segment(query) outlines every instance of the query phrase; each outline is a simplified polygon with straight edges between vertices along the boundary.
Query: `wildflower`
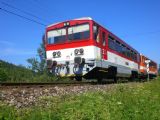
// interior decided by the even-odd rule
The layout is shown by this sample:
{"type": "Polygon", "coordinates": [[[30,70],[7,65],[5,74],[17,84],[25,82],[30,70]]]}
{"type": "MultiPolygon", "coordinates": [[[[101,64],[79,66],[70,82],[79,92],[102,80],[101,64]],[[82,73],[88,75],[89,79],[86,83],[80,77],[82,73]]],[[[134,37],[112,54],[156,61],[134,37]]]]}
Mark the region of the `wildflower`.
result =
{"type": "Polygon", "coordinates": [[[123,103],[119,101],[119,102],[116,103],[119,105],[121,105],[123,103]]]}

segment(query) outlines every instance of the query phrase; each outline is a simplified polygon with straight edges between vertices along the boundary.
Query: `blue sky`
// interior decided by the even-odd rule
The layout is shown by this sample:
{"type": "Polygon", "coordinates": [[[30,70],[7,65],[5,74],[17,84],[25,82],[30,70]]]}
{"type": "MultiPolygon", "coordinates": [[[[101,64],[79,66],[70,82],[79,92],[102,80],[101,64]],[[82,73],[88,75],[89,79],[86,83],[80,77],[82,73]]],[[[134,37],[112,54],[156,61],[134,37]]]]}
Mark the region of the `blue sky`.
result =
{"type": "MultiPolygon", "coordinates": [[[[77,18],[89,16],[102,25],[111,31],[119,37],[125,41],[137,50],[160,64],[160,21],[160,17],[159,13],[160,9],[160,0],[42,0],[0,0],[0,7],[11,11],[24,16],[38,21],[48,25],[57,22],[77,18]],[[4,2],[17,8],[21,9],[25,11],[33,14],[42,19],[38,19],[11,8],[1,3],[4,2]]],[[[0,9],[0,59],[5,60],[12,63],[17,64],[27,65],[26,59],[31,57],[35,57],[37,49],[41,41],[42,36],[45,31],[45,26],[40,25],[23,19],[18,17],[4,12],[0,9]]]]}

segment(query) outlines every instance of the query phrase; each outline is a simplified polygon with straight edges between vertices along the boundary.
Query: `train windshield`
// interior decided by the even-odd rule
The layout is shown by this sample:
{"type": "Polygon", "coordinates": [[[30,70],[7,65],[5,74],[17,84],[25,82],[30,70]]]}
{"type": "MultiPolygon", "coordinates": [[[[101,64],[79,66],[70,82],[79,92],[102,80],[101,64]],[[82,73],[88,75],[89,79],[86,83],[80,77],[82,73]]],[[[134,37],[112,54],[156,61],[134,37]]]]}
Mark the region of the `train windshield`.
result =
{"type": "Polygon", "coordinates": [[[89,24],[83,24],[81,25],[73,26],[68,28],[68,40],[78,40],[89,39],[90,32],[89,29],[89,24]]]}
{"type": "Polygon", "coordinates": [[[67,41],[71,41],[84,40],[89,39],[90,35],[89,24],[82,24],[80,25],[72,26],[60,29],[59,29],[48,31],[47,35],[48,37],[48,44],[50,44],[63,43],[67,41]]]}
{"type": "Polygon", "coordinates": [[[60,29],[49,31],[48,34],[48,44],[53,44],[60,43],[64,43],[66,39],[66,28],[62,28],[64,29],[60,29]]]}

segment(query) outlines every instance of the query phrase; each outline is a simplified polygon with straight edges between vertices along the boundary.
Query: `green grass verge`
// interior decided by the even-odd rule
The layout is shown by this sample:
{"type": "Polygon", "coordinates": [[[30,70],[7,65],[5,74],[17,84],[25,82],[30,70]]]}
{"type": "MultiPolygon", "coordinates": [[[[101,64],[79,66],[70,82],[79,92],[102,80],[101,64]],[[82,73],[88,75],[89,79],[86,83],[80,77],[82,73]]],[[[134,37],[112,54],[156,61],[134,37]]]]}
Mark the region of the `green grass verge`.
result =
{"type": "Polygon", "coordinates": [[[0,102],[0,119],[3,120],[160,120],[160,79],[152,81],[143,83],[132,84],[132,83],[128,85],[124,84],[119,84],[115,90],[100,92],[90,92],[78,95],[72,95],[57,97],[44,97],[40,98],[40,102],[35,106],[29,108],[17,109],[13,107],[10,107],[0,102]],[[48,103],[45,106],[44,103],[48,103]]]}

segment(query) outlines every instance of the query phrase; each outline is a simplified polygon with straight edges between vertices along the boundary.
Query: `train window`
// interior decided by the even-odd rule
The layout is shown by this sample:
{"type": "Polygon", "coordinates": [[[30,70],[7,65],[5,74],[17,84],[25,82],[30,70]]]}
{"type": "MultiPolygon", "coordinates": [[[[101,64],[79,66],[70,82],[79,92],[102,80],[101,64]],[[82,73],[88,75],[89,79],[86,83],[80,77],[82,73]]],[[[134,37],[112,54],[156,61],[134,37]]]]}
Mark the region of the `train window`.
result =
{"type": "Polygon", "coordinates": [[[143,58],[143,62],[145,62],[146,58],[144,56],[143,58]]]}
{"type": "Polygon", "coordinates": [[[126,46],[122,44],[122,54],[126,56],[126,52],[127,50],[126,46]]]}
{"type": "Polygon", "coordinates": [[[144,57],[142,55],[142,62],[144,62],[144,57]]]}
{"type": "Polygon", "coordinates": [[[131,57],[130,51],[131,52],[129,48],[127,48],[127,57],[131,58],[129,57],[131,57]]]}
{"type": "Polygon", "coordinates": [[[131,49],[131,59],[134,60],[134,53],[131,49]]]}
{"type": "Polygon", "coordinates": [[[94,25],[93,28],[93,36],[95,41],[96,39],[96,42],[99,42],[100,40],[99,30],[99,26],[98,25],[94,25]]]}
{"type": "Polygon", "coordinates": [[[116,40],[115,42],[116,50],[117,52],[121,53],[121,46],[120,42],[116,40]]]}
{"type": "Polygon", "coordinates": [[[137,60],[137,53],[134,52],[134,60],[138,61],[137,60]]]}
{"type": "Polygon", "coordinates": [[[143,56],[141,56],[141,62],[143,62],[143,56]]]}
{"type": "Polygon", "coordinates": [[[133,60],[135,60],[135,52],[133,52],[132,57],[133,60]]]}
{"type": "Polygon", "coordinates": [[[68,28],[68,39],[71,40],[79,40],[88,39],[89,37],[90,32],[89,31],[89,24],[83,24],[81,25],[73,26],[68,28]]]}
{"type": "Polygon", "coordinates": [[[130,48],[127,47],[123,44],[122,44],[118,41],[113,38],[114,37],[109,36],[108,38],[108,42],[109,48],[118,52],[129,58],[131,58],[133,60],[137,60],[137,53],[133,52],[130,48]]]}
{"type": "Polygon", "coordinates": [[[149,63],[150,67],[154,67],[154,63],[152,62],[149,63]]]}
{"type": "Polygon", "coordinates": [[[120,44],[120,52],[122,55],[123,51],[123,47],[121,43],[120,44]]]}
{"type": "Polygon", "coordinates": [[[66,38],[66,29],[64,28],[62,29],[52,30],[47,33],[48,39],[48,44],[62,43],[65,42],[66,38]]]}
{"type": "Polygon", "coordinates": [[[109,48],[113,50],[116,50],[115,42],[113,38],[110,36],[108,37],[109,47],[109,48]]]}
{"type": "Polygon", "coordinates": [[[106,35],[104,31],[102,34],[102,45],[105,46],[106,44],[106,35]]]}

